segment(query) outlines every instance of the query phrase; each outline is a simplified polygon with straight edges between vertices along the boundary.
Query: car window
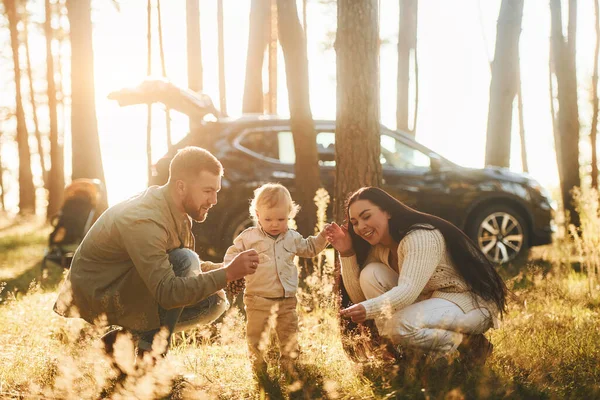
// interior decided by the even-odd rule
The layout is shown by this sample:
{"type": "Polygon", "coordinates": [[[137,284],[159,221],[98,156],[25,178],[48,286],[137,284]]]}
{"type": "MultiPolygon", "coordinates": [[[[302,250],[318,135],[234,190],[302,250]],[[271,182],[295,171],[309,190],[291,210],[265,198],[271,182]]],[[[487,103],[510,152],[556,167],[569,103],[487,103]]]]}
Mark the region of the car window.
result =
{"type": "MultiPolygon", "coordinates": [[[[381,151],[380,160],[383,167],[407,170],[428,170],[430,167],[430,157],[420,151],[409,146],[386,134],[381,134],[381,151]]],[[[319,156],[319,164],[327,166],[335,166],[335,153],[334,149],[335,141],[335,132],[319,132],[316,137],[319,156]]]]}
{"type": "Polygon", "coordinates": [[[418,150],[403,143],[388,135],[382,134],[381,137],[381,153],[380,160],[383,168],[388,167],[397,169],[418,171],[419,170],[426,170],[430,169],[430,157],[418,150]]]}
{"type": "MultiPolygon", "coordinates": [[[[275,130],[269,131],[256,130],[246,132],[241,136],[239,144],[247,150],[259,156],[269,160],[286,164],[295,164],[295,153],[292,132],[284,130],[279,131],[275,130]]],[[[381,134],[381,152],[380,159],[382,167],[416,171],[430,169],[430,158],[422,152],[409,146],[386,134],[381,134]]],[[[330,131],[322,131],[317,133],[316,138],[320,166],[335,166],[335,133],[330,131]]]]}
{"type": "Polygon", "coordinates": [[[292,133],[288,131],[267,131],[257,130],[247,132],[242,135],[239,141],[239,145],[245,149],[263,158],[269,159],[271,161],[276,161],[287,164],[295,164],[295,156],[292,133]]]}
{"type": "Polygon", "coordinates": [[[335,132],[318,132],[316,137],[317,145],[317,149],[319,157],[319,165],[326,166],[335,166],[335,132]]]}

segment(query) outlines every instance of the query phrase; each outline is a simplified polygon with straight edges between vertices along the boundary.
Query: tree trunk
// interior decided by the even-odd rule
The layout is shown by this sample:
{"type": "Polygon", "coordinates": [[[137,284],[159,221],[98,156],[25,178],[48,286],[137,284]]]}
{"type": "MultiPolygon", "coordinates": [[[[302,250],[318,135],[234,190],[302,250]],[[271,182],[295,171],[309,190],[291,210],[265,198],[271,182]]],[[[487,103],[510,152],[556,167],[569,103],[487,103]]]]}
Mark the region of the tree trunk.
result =
{"type": "MultiPolygon", "coordinates": [[[[151,145],[152,129],[152,104],[148,103],[147,106],[147,120],[146,143],[147,169],[147,176],[148,184],[150,184],[152,180],[152,149],[151,145]]],[[[152,0],[147,0],[147,75],[151,77],[152,71],[152,0]]]]}
{"type": "MultiPolygon", "coordinates": [[[[158,31],[159,41],[159,50],[160,56],[162,77],[167,77],[165,56],[164,52],[163,39],[162,20],[161,13],[160,0],[157,0],[158,31]]],[[[166,133],[167,145],[169,152],[172,147],[171,122],[171,116],[169,107],[166,107],[165,111],[166,117],[166,133]]]]}
{"type": "Polygon", "coordinates": [[[14,0],[4,0],[5,9],[8,19],[9,26],[11,47],[13,56],[16,102],[17,132],[16,137],[18,146],[19,164],[19,214],[26,214],[35,213],[36,196],[31,167],[31,159],[30,150],[28,142],[28,134],[22,100],[21,83],[21,73],[19,59],[19,38],[18,28],[19,18],[14,0]]]}
{"type": "Polygon", "coordinates": [[[71,49],[71,117],[72,147],[72,179],[83,178],[98,179],[105,182],[97,124],[95,101],[94,74],[94,58],[92,34],[91,9],[91,0],[67,0],[67,7],[70,27],[71,49]]]}
{"type": "Polygon", "coordinates": [[[379,60],[379,41],[378,0],[370,0],[356,1],[352,0],[337,0],[338,26],[335,46],[337,58],[337,114],[335,139],[336,143],[336,171],[334,205],[334,219],[339,222],[344,221],[343,202],[350,193],[363,186],[380,186],[382,177],[380,158],[380,139],[379,60]]]}
{"type": "Polygon", "coordinates": [[[522,91],[522,87],[520,75],[520,66],[518,67],[517,90],[518,109],[519,125],[520,140],[521,148],[521,154],[522,170],[527,173],[529,172],[527,156],[526,141],[525,131],[524,127],[523,106],[522,91]]]}
{"type": "MultiPolygon", "coordinates": [[[[199,0],[186,0],[186,16],[187,38],[187,57],[188,79],[188,87],[195,92],[202,92],[203,88],[203,71],[201,45],[200,20],[200,13],[199,0]]],[[[190,118],[190,131],[194,131],[201,125],[194,118],[190,118]]]]}
{"type": "Polygon", "coordinates": [[[580,186],[579,163],[579,121],[577,99],[577,91],[576,68],[574,45],[576,38],[576,1],[569,0],[569,22],[568,31],[571,35],[566,38],[563,36],[562,27],[561,4],[560,0],[550,0],[551,18],[551,42],[557,85],[557,96],[559,105],[555,140],[556,146],[561,149],[557,152],[557,162],[561,179],[561,191],[564,210],[570,214],[570,222],[578,227],[580,223],[579,216],[573,203],[572,188],[580,186]]]}
{"type": "Polygon", "coordinates": [[[308,0],[303,0],[302,3],[302,26],[304,31],[305,41],[305,47],[307,47],[308,38],[307,21],[307,12],[308,0]]]}
{"type": "Polygon", "coordinates": [[[271,19],[270,6],[271,0],[252,0],[251,5],[249,23],[249,31],[244,90],[242,112],[245,113],[263,113],[264,108],[263,103],[263,84],[262,75],[265,52],[270,40],[270,17],[271,19]]]}
{"type": "Polygon", "coordinates": [[[511,132],[513,104],[518,88],[519,42],[523,11],[524,0],[502,0],[500,12],[497,24],[497,33],[494,59],[492,63],[492,75],[490,87],[490,95],[487,128],[486,155],[485,164],[503,167],[510,167],[511,132]]]}
{"type": "Polygon", "coordinates": [[[35,131],[35,136],[37,143],[37,147],[42,177],[43,185],[47,188],[48,181],[47,170],[45,162],[45,154],[41,134],[39,127],[39,121],[37,111],[37,105],[35,99],[35,94],[33,82],[33,74],[31,62],[29,43],[29,31],[28,33],[29,17],[27,20],[23,20],[23,32],[26,57],[27,70],[32,109],[32,114],[35,131]]]}
{"type": "Polygon", "coordinates": [[[45,0],[45,18],[44,27],[46,43],[47,89],[50,129],[50,160],[51,164],[49,172],[48,183],[48,199],[47,218],[48,220],[58,212],[63,202],[63,192],[65,184],[64,175],[64,162],[63,145],[59,139],[58,128],[57,99],[57,92],[55,82],[54,63],[54,59],[52,51],[52,44],[54,36],[54,31],[52,27],[52,13],[50,0],[45,0]]]}
{"type": "Polygon", "coordinates": [[[218,46],[218,69],[219,73],[218,78],[219,82],[220,104],[220,111],[223,115],[227,115],[226,96],[225,64],[224,45],[224,19],[223,0],[217,0],[218,46]]]}
{"type": "Polygon", "coordinates": [[[411,55],[416,58],[417,34],[417,12],[418,0],[400,0],[400,4],[399,8],[400,12],[399,24],[398,45],[397,95],[397,106],[396,115],[397,129],[414,135],[414,131],[409,128],[409,99],[411,55]]]}
{"type": "Polygon", "coordinates": [[[593,112],[590,135],[592,156],[591,169],[592,187],[598,190],[598,171],[597,148],[597,131],[599,107],[598,92],[598,60],[600,49],[600,23],[599,0],[594,0],[595,20],[595,24],[596,40],[594,52],[594,64],[592,80],[592,100],[593,112]]]}
{"type": "Polygon", "coordinates": [[[278,114],[277,106],[278,84],[278,21],[277,0],[270,0],[269,36],[268,59],[268,80],[269,78],[268,100],[266,110],[267,114],[278,114]]]}
{"type": "Polygon", "coordinates": [[[295,172],[296,199],[301,208],[301,216],[297,219],[298,231],[305,236],[314,234],[316,223],[316,207],[314,200],[317,189],[321,187],[315,129],[310,106],[308,80],[308,64],[303,31],[298,17],[296,0],[278,0],[277,7],[279,34],[285,61],[286,76],[290,109],[290,123],[293,136],[296,157],[295,166],[295,172]]]}

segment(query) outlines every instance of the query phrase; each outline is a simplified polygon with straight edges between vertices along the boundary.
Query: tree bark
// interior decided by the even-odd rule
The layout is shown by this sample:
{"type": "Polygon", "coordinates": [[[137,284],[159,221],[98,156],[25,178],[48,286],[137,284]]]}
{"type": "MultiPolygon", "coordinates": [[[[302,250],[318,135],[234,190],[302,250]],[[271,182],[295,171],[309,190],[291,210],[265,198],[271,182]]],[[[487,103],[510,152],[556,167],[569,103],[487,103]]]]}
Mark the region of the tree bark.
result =
{"type": "Polygon", "coordinates": [[[94,81],[94,58],[92,34],[91,9],[91,0],[67,0],[67,8],[70,27],[71,49],[71,117],[72,147],[72,179],[83,178],[98,179],[105,182],[97,124],[94,81]]]}
{"type": "Polygon", "coordinates": [[[597,148],[597,131],[599,107],[598,90],[598,69],[600,46],[600,21],[599,0],[594,0],[595,20],[595,25],[596,41],[594,51],[594,63],[592,81],[592,100],[593,112],[590,136],[592,154],[591,169],[592,187],[598,190],[598,171],[597,148]]]}
{"type": "Polygon", "coordinates": [[[399,11],[400,9],[398,43],[397,47],[398,53],[397,86],[397,96],[396,125],[398,130],[414,135],[414,131],[409,128],[409,100],[411,55],[416,59],[417,33],[417,14],[418,0],[400,0],[399,11]]]}
{"type": "Polygon", "coordinates": [[[15,85],[15,95],[17,126],[16,127],[17,132],[16,136],[17,140],[19,160],[19,214],[28,214],[35,213],[36,198],[31,167],[31,156],[28,141],[28,133],[23,105],[21,87],[21,72],[19,60],[19,36],[18,27],[19,17],[14,0],[4,0],[5,9],[8,19],[13,60],[15,85]]]}
{"type": "Polygon", "coordinates": [[[298,231],[305,236],[314,234],[316,223],[316,206],[313,200],[317,190],[321,185],[320,179],[316,141],[316,134],[310,106],[308,80],[308,66],[304,34],[298,17],[296,0],[278,0],[277,7],[279,34],[284,56],[290,113],[290,121],[296,155],[295,172],[296,199],[301,208],[300,218],[297,218],[298,231]]]}
{"type": "MultiPolygon", "coordinates": [[[[162,77],[167,77],[165,56],[164,51],[163,39],[162,20],[160,1],[161,0],[157,0],[158,31],[159,41],[159,50],[160,56],[162,77]]],[[[167,147],[170,152],[172,146],[171,123],[171,119],[170,108],[166,107],[165,111],[166,127],[166,133],[167,147]]]]}
{"type": "Polygon", "coordinates": [[[244,90],[242,112],[245,113],[263,113],[264,108],[263,103],[263,81],[262,76],[265,54],[270,38],[270,17],[271,19],[270,6],[271,0],[252,0],[251,5],[249,21],[249,31],[244,90]]]}
{"type": "Polygon", "coordinates": [[[379,37],[378,0],[337,0],[338,26],[335,46],[337,61],[337,89],[336,144],[336,171],[334,205],[334,219],[340,222],[344,219],[343,202],[350,193],[363,186],[380,186],[382,177],[380,158],[380,121],[379,78],[379,37]]]}
{"type": "MultiPolygon", "coordinates": [[[[195,92],[202,92],[203,88],[203,72],[201,44],[200,17],[200,11],[199,0],[186,0],[186,16],[187,38],[187,59],[188,81],[188,87],[195,92]]],[[[199,127],[200,123],[193,118],[189,118],[190,131],[194,131],[199,127]]]]}
{"type": "Polygon", "coordinates": [[[510,155],[513,102],[518,90],[519,46],[524,0],[502,0],[500,12],[497,24],[497,34],[494,59],[492,63],[492,75],[490,87],[490,95],[487,128],[486,155],[485,164],[509,168],[510,164],[510,155]]]}
{"type": "MultiPolygon", "coordinates": [[[[152,133],[152,104],[148,103],[147,106],[147,119],[146,142],[147,170],[147,176],[148,184],[150,184],[152,180],[152,147],[151,143],[152,133]]],[[[152,71],[152,0],[147,0],[147,71],[147,75],[151,77],[152,71]]]]}
{"type": "Polygon", "coordinates": [[[52,27],[52,13],[50,0],[45,0],[45,18],[44,27],[46,43],[46,59],[47,91],[50,127],[50,167],[48,179],[48,199],[47,218],[48,220],[58,212],[63,202],[63,193],[65,184],[64,175],[64,160],[63,145],[59,139],[58,127],[57,98],[57,93],[55,81],[54,63],[54,59],[52,51],[52,45],[54,37],[54,31],[52,27]]]}
{"type": "Polygon", "coordinates": [[[39,126],[39,122],[37,110],[37,104],[35,98],[35,92],[33,82],[33,72],[31,62],[29,43],[29,33],[28,29],[29,21],[29,17],[25,20],[23,20],[23,32],[25,49],[29,90],[31,98],[32,114],[35,131],[35,136],[37,143],[37,148],[42,176],[43,186],[47,188],[48,182],[47,168],[45,161],[45,155],[42,138],[39,126]]]}
{"type": "Polygon", "coordinates": [[[268,62],[268,87],[267,104],[265,111],[269,114],[278,114],[277,106],[278,92],[278,23],[277,0],[270,0],[270,17],[268,22],[269,28],[268,62]]]}
{"type": "Polygon", "coordinates": [[[527,156],[526,139],[525,131],[524,127],[523,106],[522,91],[522,87],[520,75],[520,66],[518,67],[517,90],[518,110],[520,139],[522,170],[527,173],[529,172],[527,156]]]}
{"type": "Polygon", "coordinates": [[[555,134],[555,141],[557,150],[557,162],[561,179],[561,192],[564,210],[570,214],[570,222],[577,227],[581,224],[579,216],[573,202],[572,189],[580,186],[579,163],[579,131],[580,127],[578,114],[576,68],[574,45],[576,38],[576,1],[569,0],[569,22],[568,31],[571,35],[566,38],[563,36],[562,27],[561,4],[560,0],[550,0],[551,20],[551,42],[557,85],[558,110],[557,123],[555,134]]]}
{"type": "Polygon", "coordinates": [[[220,104],[220,111],[223,115],[227,115],[226,94],[225,65],[225,58],[224,51],[225,53],[224,40],[224,19],[223,0],[217,0],[217,13],[218,35],[218,69],[219,73],[218,78],[219,82],[220,104]]]}

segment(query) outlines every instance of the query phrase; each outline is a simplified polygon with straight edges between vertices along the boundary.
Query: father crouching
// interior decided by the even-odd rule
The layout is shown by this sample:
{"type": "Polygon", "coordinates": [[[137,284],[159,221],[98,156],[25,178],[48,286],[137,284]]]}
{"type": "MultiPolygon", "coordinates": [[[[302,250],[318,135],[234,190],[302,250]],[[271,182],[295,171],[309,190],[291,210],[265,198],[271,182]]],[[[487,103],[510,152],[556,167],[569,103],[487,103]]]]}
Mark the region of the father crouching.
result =
{"type": "MultiPolygon", "coordinates": [[[[249,250],[241,253],[227,265],[201,261],[194,251],[194,237],[191,231],[192,220],[203,223],[210,208],[217,203],[217,194],[221,187],[222,165],[210,152],[197,147],[188,147],[179,151],[170,164],[168,184],[161,186],[152,186],[142,193],[110,208],[96,221],[75,253],[70,269],[53,310],[64,317],[80,317],[91,323],[97,323],[106,316],[104,323],[121,327],[132,335],[140,353],[150,351],[156,333],[163,327],[167,329],[169,340],[172,333],[201,324],[208,324],[225,312],[229,305],[222,289],[230,282],[255,272],[259,261],[257,251],[249,250]]],[[[111,354],[118,331],[112,331],[103,337],[107,352],[111,354]]]]}

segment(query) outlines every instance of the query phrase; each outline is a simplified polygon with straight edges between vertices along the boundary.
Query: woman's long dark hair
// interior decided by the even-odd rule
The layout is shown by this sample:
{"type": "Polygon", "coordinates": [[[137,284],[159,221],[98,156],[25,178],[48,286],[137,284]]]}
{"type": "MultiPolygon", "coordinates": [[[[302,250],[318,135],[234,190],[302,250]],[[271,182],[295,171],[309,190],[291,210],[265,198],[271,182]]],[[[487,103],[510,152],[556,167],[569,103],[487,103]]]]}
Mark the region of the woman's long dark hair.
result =
{"type": "MultiPolygon", "coordinates": [[[[383,190],[375,187],[363,187],[355,192],[348,198],[346,206],[346,218],[349,223],[349,208],[356,200],[365,200],[369,201],[390,215],[389,224],[389,232],[394,241],[399,243],[407,235],[415,230],[426,229],[438,229],[444,237],[447,248],[456,269],[471,291],[483,299],[494,303],[502,315],[506,309],[507,287],[491,262],[471,239],[453,224],[441,218],[412,209],[396,199],[383,190]],[[422,224],[430,225],[434,228],[427,227],[422,224]]],[[[372,246],[354,231],[352,224],[348,223],[348,229],[359,264],[362,269],[372,246]]]]}

